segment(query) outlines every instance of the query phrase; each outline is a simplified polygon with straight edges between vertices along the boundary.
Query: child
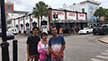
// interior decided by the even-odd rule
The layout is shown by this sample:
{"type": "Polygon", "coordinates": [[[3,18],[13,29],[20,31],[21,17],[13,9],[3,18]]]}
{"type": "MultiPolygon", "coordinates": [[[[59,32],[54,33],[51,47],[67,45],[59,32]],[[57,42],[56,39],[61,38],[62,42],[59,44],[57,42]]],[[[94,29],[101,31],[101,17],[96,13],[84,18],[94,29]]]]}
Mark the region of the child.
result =
{"type": "Polygon", "coordinates": [[[51,61],[51,57],[50,53],[48,49],[48,41],[50,40],[47,40],[47,33],[43,32],[41,35],[42,40],[38,43],[38,51],[40,54],[39,58],[40,60],[41,61],[51,61]]]}

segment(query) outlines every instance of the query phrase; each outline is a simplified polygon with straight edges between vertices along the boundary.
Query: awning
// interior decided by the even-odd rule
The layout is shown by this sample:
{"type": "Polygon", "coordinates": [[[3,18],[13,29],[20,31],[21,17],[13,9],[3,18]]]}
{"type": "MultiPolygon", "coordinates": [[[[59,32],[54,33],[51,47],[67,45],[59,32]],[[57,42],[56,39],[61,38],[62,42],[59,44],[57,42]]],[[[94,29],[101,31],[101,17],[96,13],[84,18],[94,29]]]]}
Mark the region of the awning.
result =
{"type": "Polygon", "coordinates": [[[55,20],[57,21],[53,20],[49,23],[56,23],[54,22],[59,23],[88,23],[90,21],[84,20],[55,20]]]}

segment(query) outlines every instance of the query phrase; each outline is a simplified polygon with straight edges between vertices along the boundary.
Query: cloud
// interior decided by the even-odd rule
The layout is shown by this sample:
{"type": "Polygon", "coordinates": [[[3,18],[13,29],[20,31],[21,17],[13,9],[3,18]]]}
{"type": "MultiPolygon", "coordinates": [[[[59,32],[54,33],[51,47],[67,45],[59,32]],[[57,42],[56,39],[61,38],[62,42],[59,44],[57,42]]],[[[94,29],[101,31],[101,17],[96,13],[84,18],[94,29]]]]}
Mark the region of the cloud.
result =
{"type": "MultiPolygon", "coordinates": [[[[17,10],[24,11],[28,11],[32,12],[32,10],[36,3],[40,2],[38,1],[43,1],[47,4],[54,8],[58,8],[58,6],[63,7],[64,2],[66,5],[72,5],[74,3],[78,3],[82,1],[86,1],[84,0],[13,0],[14,5],[14,9],[17,10]]],[[[108,7],[108,0],[95,0],[101,2],[101,5],[100,6],[107,8],[108,8],[107,5],[108,7]]]]}

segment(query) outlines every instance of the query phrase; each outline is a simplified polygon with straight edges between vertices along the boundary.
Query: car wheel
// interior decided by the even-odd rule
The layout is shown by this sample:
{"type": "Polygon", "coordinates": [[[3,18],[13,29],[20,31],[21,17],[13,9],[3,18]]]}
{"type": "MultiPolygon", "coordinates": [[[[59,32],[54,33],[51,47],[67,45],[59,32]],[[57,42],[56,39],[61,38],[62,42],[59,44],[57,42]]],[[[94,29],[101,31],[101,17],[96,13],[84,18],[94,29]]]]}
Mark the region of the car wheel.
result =
{"type": "Polygon", "coordinates": [[[93,35],[96,35],[96,33],[93,33],[93,35]]]}
{"type": "Polygon", "coordinates": [[[107,33],[105,32],[102,34],[105,35],[107,33]]]}
{"type": "Polygon", "coordinates": [[[88,30],[86,33],[87,34],[89,34],[88,30]]]}

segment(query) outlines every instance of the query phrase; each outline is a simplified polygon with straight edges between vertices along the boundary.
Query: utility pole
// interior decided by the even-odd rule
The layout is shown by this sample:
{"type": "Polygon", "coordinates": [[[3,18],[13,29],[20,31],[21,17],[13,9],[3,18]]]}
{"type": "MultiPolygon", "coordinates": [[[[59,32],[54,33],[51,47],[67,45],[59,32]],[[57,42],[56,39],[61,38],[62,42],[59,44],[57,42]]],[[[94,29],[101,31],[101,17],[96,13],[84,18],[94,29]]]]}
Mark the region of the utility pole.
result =
{"type": "Polygon", "coordinates": [[[10,61],[9,58],[9,53],[8,49],[9,43],[7,42],[6,33],[6,28],[5,15],[5,6],[4,2],[5,4],[4,0],[0,0],[1,12],[1,20],[2,32],[2,41],[1,45],[2,51],[2,61],[10,61]]]}

